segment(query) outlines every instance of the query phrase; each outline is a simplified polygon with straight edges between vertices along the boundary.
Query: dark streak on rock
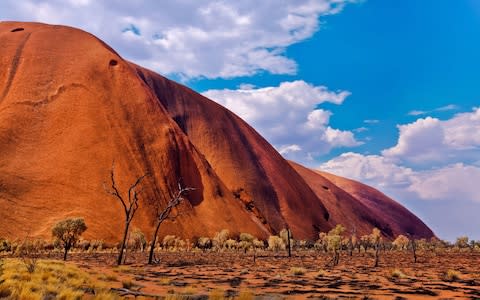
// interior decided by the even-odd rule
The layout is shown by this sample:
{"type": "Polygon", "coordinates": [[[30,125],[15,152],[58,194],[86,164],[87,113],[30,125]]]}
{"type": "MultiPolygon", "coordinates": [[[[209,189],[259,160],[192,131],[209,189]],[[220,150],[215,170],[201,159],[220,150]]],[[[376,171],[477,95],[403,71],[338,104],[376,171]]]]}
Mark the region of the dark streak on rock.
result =
{"type": "Polygon", "coordinates": [[[10,70],[9,77],[8,77],[6,85],[2,94],[0,97],[0,103],[2,102],[7,95],[9,91],[14,78],[17,72],[18,67],[20,59],[22,53],[26,43],[30,37],[31,33],[28,33],[18,47],[12,60],[10,70]]]}

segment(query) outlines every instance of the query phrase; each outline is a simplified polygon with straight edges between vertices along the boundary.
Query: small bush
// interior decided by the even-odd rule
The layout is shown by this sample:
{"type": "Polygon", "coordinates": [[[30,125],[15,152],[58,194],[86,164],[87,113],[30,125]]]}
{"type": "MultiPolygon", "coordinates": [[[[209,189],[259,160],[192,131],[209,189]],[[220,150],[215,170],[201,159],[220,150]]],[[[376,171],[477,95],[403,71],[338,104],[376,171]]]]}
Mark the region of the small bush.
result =
{"type": "Polygon", "coordinates": [[[460,279],[460,273],[457,271],[450,269],[448,271],[443,274],[443,278],[445,281],[449,281],[451,282],[456,281],[460,279]]]}
{"type": "Polygon", "coordinates": [[[122,281],[122,287],[126,289],[131,289],[134,285],[135,284],[131,281],[122,281]]]}
{"type": "Polygon", "coordinates": [[[33,273],[35,271],[39,257],[41,256],[41,251],[44,246],[44,241],[39,239],[27,239],[17,248],[18,254],[26,268],[29,273],[33,273]]]}
{"type": "Polygon", "coordinates": [[[237,241],[236,241],[232,239],[227,239],[229,240],[225,241],[224,247],[227,249],[234,250],[238,248],[238,244],[237,241]]]}
{"type": "Polygon", "coordinates": [[[175,247],[175,243],[176,237],[175,235],[167,235],[163,238],[162,245],[164,248],[165,249],[170,249],[175,247]]]}
{"type": "Polygon", "coordinates": [[[0,252],[10,252],[12,250],[12,246],[9,240],[1,238],[0,239],[0,252]]]}
{"type": "MultiPolygon", "coordinates": [[[[75,247],[79,240],[82,233],[86,231],[87,227],[83,218],[72,218],[68,219],[62,220],[55,224],[52,230],[52,235],[56,241],[56,243],[61,245],[64,250],[64,255],[63,259],[66,260],[68,251],[74,247],[75,247]]],[[[83,246],[84,250],[87,250],[90,245],[88,241],[83,246]]]]}
{"type": "Polygon", "coordinates": [[[306,269],[301,267],[293,267],[290,269],[290,273],[293,275],[298,276],[304,275],[306,273],[306,269]]]}
{"type": "Polygon", "coordinates": [[[198,239],[196,245],[198,248],[204,250],[213,248],[212,247],[212,241],[207,237],[201,237],[199,238],[198,239]]]}
{"type": "Polygon", "coordinates": [[[248,233],[241,233],[239,239],[240,237],[240,241],[253,242],[256,238],[252,235],[248,233]]]}
{"type": "Polygon", "coordinates": [[[253,241],[253,245],[255,249],[257,249],[261,250],[265,249],[265,244],[263,240],[254,239],[253,241]]]}
{"type": "Polygon", "coordinates": [[[408,277],[402,272],[402,271],[398,269],[394,269],[393,271],[392,269],[391,276],[393,278],[400,279],[408,277]]]}
{"type": "Polygon", "coordinates": [[[269,250],[276,251],[285,250],[286,248],[286,246],[283,240],[283,239],[278,236],[270,236],[268,240],[268,246],[269,250]]]}
{"type": "Polygon", "coordinates": [[[225,244],[225,243],[229,238],[230,234],[229,230],[225,229],[224,229],[219,232],[216,233],[212,241],[213,247],[214,247],[218,250],[223,248],[225,244]]]}

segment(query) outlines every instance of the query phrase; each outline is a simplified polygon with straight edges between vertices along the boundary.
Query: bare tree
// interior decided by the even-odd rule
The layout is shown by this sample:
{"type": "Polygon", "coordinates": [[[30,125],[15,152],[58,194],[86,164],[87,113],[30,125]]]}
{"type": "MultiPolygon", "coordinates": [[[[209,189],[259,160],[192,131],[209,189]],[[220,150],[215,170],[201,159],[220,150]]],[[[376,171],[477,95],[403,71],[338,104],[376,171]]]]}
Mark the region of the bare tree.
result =
{"type": "Polygon", "coordinates": [[[127,198],[120,192],[115,180],[114,169],[114,165],[113,165],[110,173],[111,185],[111,189],[105,188],[106,192],[110,194],[116,198],[122,205],[124,210],[125,218],[125,224],[124,231],[119,254],[117,261],[117,265],[121,265],[123,261],[123,257],[130,225],[139,207],[139,201],[137,187],[141,182],[147,175],[147,173],[137,178],[135,182],[129,187],[128,191],[127,198]]]}
{"type": "Polygon", "coordinates": [[[415,238],[411,235],[409,234],[410,239],[410,243],[411,247],[414,260],[414,263],[418,262],[417,261],[417,244],[415,238]]]}
{"type": "Polygon", "coordinates": [[[356,232],[356,228],[354,225],[353,228],[351,231],[351,235],[349,236],[348,243],[348,248],[349,256],[353,256],[353,251],[357,242],[356,232]]]}
{"type": "Polygon", "coordinates": [[[28,236],[19,246],[17,250],[18,254],[26,268],[29,273],[33,273],[36,269],[38,260],[42,254],[42,250],[45,246],[45,242],[43,240],[37,239],[28,238],[28,236]]]}
{"type": "Polygon", "coordinates": [[[371,242],[375,250],[375,260],[374,267],[378,267],[379,265],[379,252],[382,241],[381,231],[377,228],[373,228],[372,232],[370,235],[371,242]]]}
{"type": "MultiPolygon", "coordinates": [[[[177,192],[171,195],[170,199],[165,207],[161,211],[160,208],[157,212],[155,230],[152,238],[151,243],[148,260],[148,265],[153,263],[154,250],[157,238],[158,232],[162,223],[167,219],[172,217],[170,215],[173,209],[180,205],[183,200],[184,200],[183,196],[189,192],[195,190],[195,188],[189,187],[184,187],[178,182],[178,188],[177,192]]],[[[174,218],[179,216],[175,215],[174,218]]]]}

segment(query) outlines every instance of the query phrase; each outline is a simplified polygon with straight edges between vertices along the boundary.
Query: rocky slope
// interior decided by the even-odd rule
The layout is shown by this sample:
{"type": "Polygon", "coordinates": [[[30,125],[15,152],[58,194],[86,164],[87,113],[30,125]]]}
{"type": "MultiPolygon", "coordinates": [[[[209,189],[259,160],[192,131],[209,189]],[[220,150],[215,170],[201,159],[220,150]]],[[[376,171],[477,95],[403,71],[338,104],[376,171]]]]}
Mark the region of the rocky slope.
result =
{"type": "Polygon", "coordinates": [[[162,227],[160,234],[174,234],[189,238],[213,233],[226,227],[233,232],[248,232],[264,237],[289,225],[297,238],[313,238],[321,231],[329,230],[336,222],[353,225],[360,231],[369,231],[373,225],[384,228],[387,235],[413,230],[412,234],[428,237],[434,235],[418,218],[393,201],[379,196],[374,189],[349,189],[332,179],[286,161],[255,130],[234,114],[216,103],[181,85],[125,60],[99,39],[78,29],[34,23],[0,22],[0,237],[22,238],[28,235],[49,237],[52,224],[68,216],[84,216],[88,226],[86,237],[114,241],[119,238],[124,220],[120,203],[104,191],[110,184],[110,171],[115,165],[115,178],[123,194],[140,175],[148,174],[141,185],[141,205],[133,225],[150,235],[156,210],[162,207],[179,181],[196,189],[181,208],[182,214],[162,227]],[[316,183],[325,180],[329,189],[328,193],[316,183]],[[391,209],[388,216],[382,216],[382,208],[391,209]],[[405,215],[409,216],[410,225],[405,224],[405,215]],[[360,190],[369,194],[360,197],[360,190]],[[334,199],[342,202],[338,207],[334,199]]]}

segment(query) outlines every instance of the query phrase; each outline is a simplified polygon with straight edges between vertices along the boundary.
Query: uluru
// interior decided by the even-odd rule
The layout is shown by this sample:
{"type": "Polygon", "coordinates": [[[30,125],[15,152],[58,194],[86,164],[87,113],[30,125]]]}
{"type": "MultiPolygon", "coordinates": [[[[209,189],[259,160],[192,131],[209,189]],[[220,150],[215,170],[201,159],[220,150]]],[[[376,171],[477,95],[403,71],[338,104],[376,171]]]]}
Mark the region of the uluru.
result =
{"type": "Polygon", "coordinates": [[[235,233],[247,232],[263,238],[289,227],[296,238],[311,239],[339,224],[364,235],[377,226],[388,239],[402,234],[420,238],[429,238],[435,235],[422,221],[400,204],[373,188],[351,180],[308,168],[285,159],[253,128],[232,112],[213,101],[182,85],[124,59],[100,39],[84,31],[69,27],[36,23],[0,22],[0,236],[10,238],[36,236],[48,238],[53,224],[67,217],[82,216],[88,225],[84,238],[118,241],[123,229],[122,205],[104,190],[113,167],[118,185],[123,192],[140,176],[146,175],[141,184],[140,208],[132,224],[151,236],[156,208],[164,206],[171,190],[178,182],[196,189],[190,193],[179,217],[162,225],[160,235],[172,234],[186,238],[209,236],[225,228],[235,233]]]}

